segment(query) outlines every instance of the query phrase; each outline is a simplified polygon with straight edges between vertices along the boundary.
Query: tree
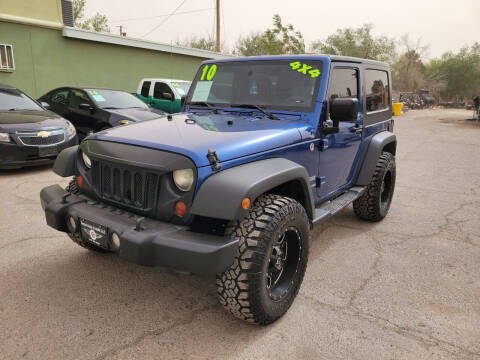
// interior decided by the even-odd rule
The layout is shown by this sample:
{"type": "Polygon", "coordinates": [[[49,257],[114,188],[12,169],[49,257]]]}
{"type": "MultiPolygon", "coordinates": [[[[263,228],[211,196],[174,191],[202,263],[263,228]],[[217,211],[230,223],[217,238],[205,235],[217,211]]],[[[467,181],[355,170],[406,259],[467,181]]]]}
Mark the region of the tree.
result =
{"type": "MultiPolygon", "coordinates": [[[[190,38],[183,40],[176,40],[176,45],[181,46],[200,49],[205,50],[212,51],[216,51],[216,42],[213,36],[209,35],[208,37],[201,37],[193,36],[190,38]]],[[[227,51],[226,47],[225,47],[224,43],[220,43],[220,53],[226,53],[227,51]]]]}
{"type": "Polygon", "coordinates": [[[395,89],[401,91],[417,91],[426,85],[426,82],[424,74],[425,67],[422,61],[422,58],[426,53],[429,47],[428,45],[423,45],[420,38],[415,41],[411,41],[408,34],[404,34],[401,38],[399,42],[404,49],[405,52],[398,56],[392,64],[392,76],[395,89]]]}
{"type": "Polygon", "coordinates": [[[98,32],[111,32],[108,24],[108,18],[104,15],[97,12],[93,17],[84,20],[85,14],[84,15],[85,10],[86,0],[73,0],[73,11],[74,23],[75,27],[76,27],[88,30],[92,30],[98,32]]]}
{"type": "Polygon", "coordinates": [[[426,65],[425,72],[426,78],[431,81],[445,82],[445,88],[442,95],[450,100],[456,97],[461,97],[465,99],[470,99],[474,96],[480,94],[480,43],[476,42],[470,47],[464,47],[456,54],[452,52],[448,52],[442,55],[441,59],[435,59],[431,61],[426,65]]]}
{"type": "Polygon", "coordinates": [[[280,16],[277,14],[273,16],[273,27],[262,32],[255,32],[245,37],[240,37],[237,42],[234,51],[235,54],[243,55],[245,56],[287,54],[298,54],[305,53],[305,46],[302,34],[294,29],[292,24],[283,25],[280,16]]]}
{"type": "Polygon", "coordinates": [[[395,54],[395,41],[385,36],[375,37],[370,33],[373,27],[371,24],[366,24],[361,27],[356,29],[352,28],[339,29],[333,34],[329,36],[324,40],[318,40],[312,43],[311,48],[314,53],[322,53],[334,55],[340,55],[357,57],[383,61],[391,60],[395,54]]]}

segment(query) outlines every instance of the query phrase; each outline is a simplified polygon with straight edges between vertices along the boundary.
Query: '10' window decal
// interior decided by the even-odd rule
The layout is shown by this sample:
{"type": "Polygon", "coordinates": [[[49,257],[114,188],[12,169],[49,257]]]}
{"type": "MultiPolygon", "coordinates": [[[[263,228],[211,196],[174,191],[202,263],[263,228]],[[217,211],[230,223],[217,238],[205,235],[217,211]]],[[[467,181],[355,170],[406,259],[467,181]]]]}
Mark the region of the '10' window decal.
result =
{"type": "Polygon", "coordinates": [[[205,80],[212,81],[214,76],[215,76],[217,68],[216,64],[214,64],[209,67],[209,65],[207,65],[203,68],[201,77],[200,78],[201,81],[205,80]]]}

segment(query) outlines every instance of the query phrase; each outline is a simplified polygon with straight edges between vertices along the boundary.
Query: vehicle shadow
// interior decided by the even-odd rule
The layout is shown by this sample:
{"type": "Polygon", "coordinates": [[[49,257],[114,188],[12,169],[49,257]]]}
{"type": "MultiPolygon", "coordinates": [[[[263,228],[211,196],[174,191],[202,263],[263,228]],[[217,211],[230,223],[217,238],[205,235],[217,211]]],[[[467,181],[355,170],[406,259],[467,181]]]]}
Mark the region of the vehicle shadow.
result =
{"type": "MultiPolygon", "coordinates": [[[[229,358],[235,350],[242,349],[266,336],[270,337],[277,327],[283,328],[299,314],[292,310],[283,318],[268,327],[250,325],[237,320],[223,309],[217,300],[214,276],[180,275],[162,268],[142,267],[123,260],[111,254],[104,255],[90,252],[69,243],[67,238],[51,255],[39,258],[21,266],[21,272],[16,272],[16,267],[9,267],[1,277],[7,281],[2,286],[3,299],[1,308],[8,309],[8,314],[0,312],[0,320],[6,333],[17,334],[4,341],[2,348],[28,354],[27,358],[57,358],[61,352],[63,358],[158,358],[159,353],[165,358],[209,358],[214,353],[216,358],[229,358]]],[[[328,236],[323,236],[324,230],[337,226],[327,223],[313,230],[310,261],[317,260],[342,234],[330,230],[328,236]]]]}
{"type": "Polygon", "coordinates": [[[53,168],[53,163],[51,164],[47,164],[43,165],[33,166],[24,167],[16,169],[0,169],[0,177],[18,176],[25,175],[34,175],[45,171],[50,170],[53,168]]]}

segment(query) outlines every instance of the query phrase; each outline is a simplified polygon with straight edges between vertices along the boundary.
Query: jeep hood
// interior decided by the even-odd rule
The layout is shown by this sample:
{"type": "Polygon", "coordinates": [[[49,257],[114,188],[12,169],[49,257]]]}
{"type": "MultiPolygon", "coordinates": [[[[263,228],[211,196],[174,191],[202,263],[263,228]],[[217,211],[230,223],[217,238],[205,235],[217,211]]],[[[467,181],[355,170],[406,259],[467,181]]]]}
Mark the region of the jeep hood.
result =
{"type": "Polygon", "coordinates": [[[206,156],[209,149],[215,149],[220,162],[229,160],[295,143],[302,140],[302,133],[307,133],[312,126],[308,123],[294,118],[278,120],[272,120],[265,117],[245,116],[239,116],[227,114],[207,114],[203,115],[189,114],[175,114],[170,120],[166,117],[131,124],[110,129],[91,135],[87,139],[124,143],[174,152],[182,154],[192,159],[198,167],[210,165],[206,156]]]}

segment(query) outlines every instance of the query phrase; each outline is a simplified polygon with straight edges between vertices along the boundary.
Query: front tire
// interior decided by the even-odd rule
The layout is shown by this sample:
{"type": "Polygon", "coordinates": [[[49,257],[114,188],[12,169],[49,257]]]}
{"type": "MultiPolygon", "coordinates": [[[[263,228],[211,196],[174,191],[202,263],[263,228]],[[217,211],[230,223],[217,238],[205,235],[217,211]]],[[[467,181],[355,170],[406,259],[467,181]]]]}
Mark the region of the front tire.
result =
{"type": "Polygon", "coordinates": [[[228,230],[232,237],[239,240],[239,250],[232,266],[221,274],[217,275],[217,288],[219,301],[228,311],[238,318],[246,321],[263,325],[270,324],[285,314],[293,302],[300,288],[306,268],[308,259],[310,235],[310,224],[305,210],[301,204],[290,198],[271,194],[260,197],[254,204],[247,217],[240,221],[233,222],[228,230]]]}
{"type": "Polygon", "coordinates": [[[353,202],[353,207],[355,215],[359,218],[367,221],[376,222],[382,220],[387,214],[390,207],[395,187],[396,169],[395,158],[393,154],[384,151],[377,162],[373,176],[364,193],[358,199],[353,202]]]}

